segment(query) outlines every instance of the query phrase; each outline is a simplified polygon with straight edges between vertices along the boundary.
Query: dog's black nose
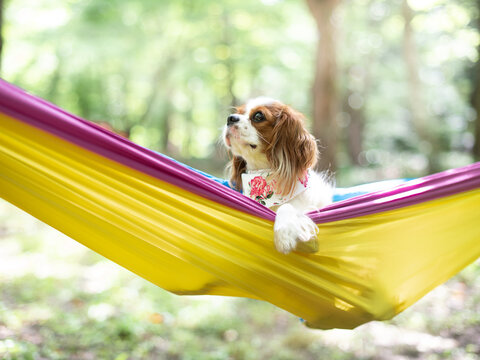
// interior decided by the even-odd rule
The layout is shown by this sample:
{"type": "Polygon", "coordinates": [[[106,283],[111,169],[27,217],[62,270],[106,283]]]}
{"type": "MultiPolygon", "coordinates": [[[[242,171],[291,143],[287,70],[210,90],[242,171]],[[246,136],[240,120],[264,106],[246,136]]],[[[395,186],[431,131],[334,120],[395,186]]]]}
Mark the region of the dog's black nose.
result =
{"type": "Polygon", "coordinates": [[[229,116],[228,115],[227,121],[227,125],[229,126],[239,121],[240,119],[238,115],[237,114],[233,114],[229,116]]]}

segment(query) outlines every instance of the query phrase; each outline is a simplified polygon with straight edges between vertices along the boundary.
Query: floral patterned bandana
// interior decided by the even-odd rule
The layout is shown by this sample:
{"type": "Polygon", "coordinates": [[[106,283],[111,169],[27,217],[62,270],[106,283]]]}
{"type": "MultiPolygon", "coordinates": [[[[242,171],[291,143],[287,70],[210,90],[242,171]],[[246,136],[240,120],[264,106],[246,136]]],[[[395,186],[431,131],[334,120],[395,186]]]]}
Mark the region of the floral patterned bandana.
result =
{"type": "Polygon", "coordinates": [[[278,193],[276,187],[276,181],[268,178],[272,171],[268,169],[262,169],[264,170],[248,171],[242,175],[243,194],[265,206],[268,207],[278,206],[284,204],[304,191],[308,188],[308,182],[311,171],[307,171],[303,179],[298,179],[293,191],[286,195],[278,193]]]}

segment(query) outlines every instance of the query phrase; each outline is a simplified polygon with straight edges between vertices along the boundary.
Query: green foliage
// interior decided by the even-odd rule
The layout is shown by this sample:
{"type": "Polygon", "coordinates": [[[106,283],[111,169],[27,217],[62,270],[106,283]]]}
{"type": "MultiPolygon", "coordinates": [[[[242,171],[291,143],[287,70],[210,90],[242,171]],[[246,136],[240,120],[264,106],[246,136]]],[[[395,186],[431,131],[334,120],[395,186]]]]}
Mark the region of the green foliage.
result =
{"type": "MultiPolygon", "coordinates": [[[[221,126],[231,107],[254,95],[270,95],[293,105],[308,115],[311,111],[311,88],[316,47],[315,26],[305,3],[293,0],[257,1],[147,1],[104,0],[86,1],[73,0],[61,3],[45,0],[33,3],[21,0],[8,3],[6,10],[5,48],[3,63],[3,77],[79,115],[95,121],[106,121],[142,145],[192,163],[201,159],[211,159],[212,172],[219,173],[226,160],[216,148],[221,126]]],[[[400,0],[344,0],[332,21],[338,33],[339,88],[342,108],[338,117],[343,145],[339,149],[340,168],[337,175],[339,183],[358,183],[389,177],[420,176],[426,172],[432,145],[422,141],[415,132],[408,100],[407,74],[403,56],[403,21],[400,0]],[[363,137],[364,148],[353,165],[347,154],[348,139],[345,134],[351,123],[350,109],[360,112],[366,121],[363,137]]],[[[469,72],[477,60],[478,35],[475,25],[478,11],[472,1],[433,0],[425,3],[411,2],[415,15],[412,24],[418,52],[418,69],[421,82],[423,102],[436,150],[439,170],[462,165],[471,162],[473,112],[469,104],[472,87],[469,72]]]]}
{"type": "MultiPolygon", "coordinates": [[[[293,0],[255,1],[147,1],[108,0],[55,2],[47,0],[37,1],[34,5],[21,0],[9,3],[6,12],[6,42],[3,73],[5,78],[75,113],[94,121],[107,122],[136,142],[193,164],[202,159],[211,159],[212,171],[218,174],[226,160],[216,148],[221,126],[231,107],[254,95],[270,95],[293,105],[308,115],[311,111],[310,89],[313,78],[313,65],[316,54],[316,29],[305,3],[293,0]]],[[[434,145],[426,143],[415,133],[408,97],[407,75],[403,55],[403,21],[400,1],[368,0],[344,0],[332,21],[338,33],[339,88],[342,108],[338,117],[343,145],[339,149],[340,168],[337,174],[338,182],[350,184],[394,177],[413,177],[425,174],[433,145],[437,164],[435,170],[463,165],[472,161],[469,152],[473,143],[472,131],[474,114],[469,104],[472,87],[469,72],[477,60],[478,33],[475,27],[478,11],[474,2],[467,0],[460,2],[440,0],[412,4],[415,15],[412,24],[418,51],[418,70],[421,82],[422,99],[434,145]],[[347,154],[349,139],[345,136],[351,123],[351,109],[365,119],[362,151],[354,162],[347,154]]]]}
{"type": "Polygon", "coordinates": [[[299,97],[304,101],[311,75],[307,72],[295,73],[291,69],[305,68],[312,59],[306,42],[299,38],[298,30],[294,30],[293,14],[298,14],[308,24],[308,15],[295,4],[286,3],[282,12],[272,13],[273,7],[254,1],[219,3],[202,1],[151,1],[135,2],[102,0],[91,2],[72,1],[56,8],[46,1],[35,6],[30,14],[21,3],[12,3],[7,10],[7,48],[5,52],[5,78],[80,115],[95,121],[108,121],[117,129],[133,134],[133,139],[145,143],[154,149],[169,152],[186,157],[205,157],[211,155],[218,134],[218,130],[231,106],[251,95],[269,90],[272,95],[294,100],[299,97]],[[32,21],[31,30],[24,29],[17,31],[22,24],[17,21],[21,17],[32,21]],[[290,93],[290,83],[298,83],[304,89],[297,88],[292,97],[281,96],[290,93]],[[291,35],[280,34],[276,29],[290,26],[291,35]],[[147,139],[142,133],[150,134],[153,128],[157,134],[147,139]]]}

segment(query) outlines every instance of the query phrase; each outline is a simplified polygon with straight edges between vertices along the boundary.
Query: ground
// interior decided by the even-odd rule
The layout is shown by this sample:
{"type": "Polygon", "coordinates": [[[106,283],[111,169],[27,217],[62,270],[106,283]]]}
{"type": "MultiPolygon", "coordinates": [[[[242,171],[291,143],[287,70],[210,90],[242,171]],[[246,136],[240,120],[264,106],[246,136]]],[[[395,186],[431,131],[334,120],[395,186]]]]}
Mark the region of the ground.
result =
{"type": "Polygon", "coordinates": [[[117,360],[138,359],[329,359],[429,359],[480,359],[480,263],[474,263],[391,321],[369,323],[352,331],[344,330],[321,331],[308,329],[294,316],[265,302],[252,300],[221,297],[181,297],[173,295],[149,283],[43,224],[5,202],[0,202],[0,359],[113,359],[117,360]]]}

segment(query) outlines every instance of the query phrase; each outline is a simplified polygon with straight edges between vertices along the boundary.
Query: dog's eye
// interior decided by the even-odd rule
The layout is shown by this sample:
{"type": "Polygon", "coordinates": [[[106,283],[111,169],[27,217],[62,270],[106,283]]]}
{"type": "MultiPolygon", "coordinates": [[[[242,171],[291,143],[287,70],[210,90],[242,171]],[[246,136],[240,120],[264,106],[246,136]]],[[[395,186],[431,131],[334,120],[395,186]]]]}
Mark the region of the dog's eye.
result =
{"type": "Polygon", "coordinates": [[[261,112],[256,112],[253,116],[252,121],[256,122],[258,122],[256,123],[261,122],[265,120],[265,117],[263,113],[261,112]]]}

